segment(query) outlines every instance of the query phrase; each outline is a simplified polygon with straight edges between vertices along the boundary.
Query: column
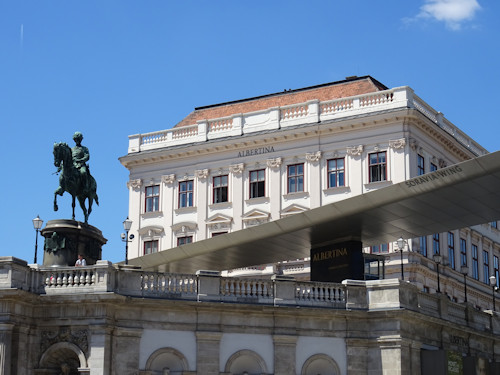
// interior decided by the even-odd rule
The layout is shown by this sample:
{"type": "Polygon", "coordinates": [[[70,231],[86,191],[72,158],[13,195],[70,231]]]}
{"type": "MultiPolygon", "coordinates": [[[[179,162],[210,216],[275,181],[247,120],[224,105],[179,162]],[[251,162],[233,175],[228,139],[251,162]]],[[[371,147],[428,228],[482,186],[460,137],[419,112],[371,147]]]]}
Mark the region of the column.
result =
{"type": "Polygon", "coordinates": [[[105,375],[111,373],[111,338],[112,328],[106,327],[94,327],[90,326],[89,351],[89,357],[87,361],[88,368],[91,369],[91,375],[105,375]]]}
{"type": "Polygon", "coordinates": [[[267,167],[270,169],[268,174],[269,178],[268,186],[266,186],[266,190],[269,192],[270,204],[270,221],[276,220],[280,218],[281,206],[282,199],[281,198],[283,193],[281,183],[281,172],[282,158],[275,158],[273,159],[267,159],[267,167]]]}
{"type": "MultiPolygon", "coordinates": [[[[142,329],[127,327],[116,327],[113,333],[112,352],[113,353],[112,358],[112,372],[121,375],[136,375],[139,368],[139,355],[140,341],[142,333],[142,329]]],[[[138,315],[135,319],[141,319],[138,315]]],[[[104,372],[103,375],[108,373],[104,372]]]]}
{"type": "Polygon", "coordinates": [[[232,203],[233,212],[232,215],[233,219],[233,223],[232,231],[234,231],[242,229],[242,220],[241,220],[243,213],[243,204],[245,196],[243,183],[244,179],[243,173],[244,169],[244,163],[238,163],[240,164],[230,165],[229,169],[231,173],[232,179],[232,188],[230,187],[231,196],[230,200],[232,203]]]}
{"type": "Polygon", "coordinates": [[[321,205],[322,185],[321,165],[320,161],[322,156],[322,151],[318,151],[314,153],[306,153],[306,159],[308,162],[309,176],[307,177],[309,182],[308,186],[308,190],[310,198],[310,209],[322,206],[321,205]]]}
{"type": "Polygon", "coordinates": [[[197,192],[194,193],[197,195],[196,203],[197,201],[197,221],[199,224],[197,230],[197,234],[193,241],[199,241],[207,238],[207,229],[205,224],[207,219],[208,206],[210,203],[208,192],[208,179],[209,171],[207,168],[202,170],[196,170],[195,173],[197,192]]]}
{"type": "Polygon", "coordinates": [[[0,324],[0,373],[4,375],[10,375],[12,352],[11,353],[12,343],[12,331],[15,325],[6,323],[7,324],[0,324]]]}

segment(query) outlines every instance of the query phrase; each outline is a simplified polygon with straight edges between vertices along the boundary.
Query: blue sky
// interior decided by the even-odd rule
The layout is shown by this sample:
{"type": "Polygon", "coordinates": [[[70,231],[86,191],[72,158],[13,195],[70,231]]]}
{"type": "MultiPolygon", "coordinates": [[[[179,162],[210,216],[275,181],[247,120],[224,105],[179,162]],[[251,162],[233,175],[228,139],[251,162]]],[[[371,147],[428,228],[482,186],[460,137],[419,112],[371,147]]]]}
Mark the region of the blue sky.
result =
{"type": "MultiPolygon", "coordinates": [[[[60,211],[52,210],[53,194],[58,185],[52,154],[53,142],[65,141],[73,146],[72,135],[77,130],[84,134],[83,144],[90,148],[90,168],[97,181],[100,206],[95,208],[88,222],[102,230],[109,243],[103,247],[103,258],[114,262],[124,260],[124,245],[121,241],[122,222],[127,216],[128,192],[126,186],[128,172],[117,159],[127,153],[128,135],[171,128],[196,107],[340,80],[353,75],[370,75],[389,87],[410,86],[423,99],[491,152],[500,149],[497,108],[499,101],[500,2],[492,0],[427,0],[279,1],[207,1],[185,0],[113,1],[3,0],[0,5],[0,121],[3,137],[0,153],[2,169],[0,227],[6,236],[0,249],[0,256],[12,255],[33,262],[35,235],[31,220],[39,214],[44,221],[71,217],[71,197],[67,194],[58,199],[60,211]]],[[[77,209],[77,220],[83,220],[81,211],[77,209]]],[[[42,245],[37,258],[42,259],[42,245]]]]}

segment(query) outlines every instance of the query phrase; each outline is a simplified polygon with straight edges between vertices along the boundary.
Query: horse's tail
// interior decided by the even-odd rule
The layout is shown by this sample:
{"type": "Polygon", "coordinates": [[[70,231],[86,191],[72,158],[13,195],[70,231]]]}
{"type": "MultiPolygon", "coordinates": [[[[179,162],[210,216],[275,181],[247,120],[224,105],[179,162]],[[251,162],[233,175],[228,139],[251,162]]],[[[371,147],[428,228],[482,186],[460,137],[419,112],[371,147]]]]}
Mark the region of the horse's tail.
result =
{"type": "Polygon", "coordinates": [[[96,194],[94,199],[97,205],[99,205],[98,196],[97,194],[96,194]]]}

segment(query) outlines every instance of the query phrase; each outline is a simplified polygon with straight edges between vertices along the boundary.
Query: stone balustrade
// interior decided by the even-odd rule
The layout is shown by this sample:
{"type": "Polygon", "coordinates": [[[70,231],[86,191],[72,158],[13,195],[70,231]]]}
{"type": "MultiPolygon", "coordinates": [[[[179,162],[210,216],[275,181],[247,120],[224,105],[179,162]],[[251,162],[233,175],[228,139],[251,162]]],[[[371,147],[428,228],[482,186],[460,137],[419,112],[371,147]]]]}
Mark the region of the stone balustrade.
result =
{"type": "Polygon", "coordinates": [[[268,305],[357,310],[370,311],[407,309],[462,325],[467,325],[478,330],[492,330],[500,334],[500,314],[491,311],[479,311],[469,304],[451,302],[444,294],[431,294],[418,291],[415,285],[395,279],[375,280],[369,281],[345,280],[342,284],[334,283],[297,281],[291,276],[275,275],[269,279],[254,279],[230,277],[221,277],[218,271],[199,271],[195,274],[184,274],[147,272],[132,266],[114,265],[107,261],[98,261],[96,265],[83,267],[41,267],[37,265],[28,265],[25,261],[12,257],[0,257],[0,296],[20,290],[42,295],[59,295],[109,293],[132,297],[173,299],[190,301],[259,304],[268,305]]]}
{"type": "Polygon", "coordinates": [[[414,94],[411,88],[405,86],[388,90],[355,96],[320,102],[316,100],[280,107],[275,107],[264,110],[235,115],[227,117],[198,121],[197,124],[142,134],[137,134],[129,136],[128,154],[148,150],[235,136],[266,130],[270,130],[299,125],[312,125],[334,119],[351,116],[360,115],[376,111],[407,108],[414,108],[456,139],[478,156],[488,152],[445,118],[442,113],[435,110],[420,98],[414,94]]]}

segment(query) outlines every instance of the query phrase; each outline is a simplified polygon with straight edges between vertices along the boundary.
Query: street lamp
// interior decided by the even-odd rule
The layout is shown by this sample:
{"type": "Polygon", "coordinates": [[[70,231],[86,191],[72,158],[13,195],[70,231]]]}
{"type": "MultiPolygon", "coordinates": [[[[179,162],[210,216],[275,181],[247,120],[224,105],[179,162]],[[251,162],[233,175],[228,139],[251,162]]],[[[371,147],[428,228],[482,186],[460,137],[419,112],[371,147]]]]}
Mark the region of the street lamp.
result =
{"type": "Polygon", "coordinates": [[[495,276],[493,275],[494,276],[490,276],[489,281],[490,279],[490,284],[492,287],[493,306],[493,311],[495,311],[495,293],[497,281],[495,276]]]}
{"type": "Polygon", "coordinates": [[[464,266],[461,266],[461,273],[463,274],[464,278],[464,293],[465,297],[464,298],[464,302],[467,302],[467,287],[466,278],[469,270],[467,266],[466,265],[462,265],[464,266]]]}
{"type": "Polygon", "coordinates": [[[125,264],[128,265],[128,247],[129,239],[130,238],[131,241],[134,237],[133,233],[129,236],[129,232],[131,228],[132,224],[132,222],[127,216],[127,219],[123,221],[123,226],[126,233],[122,233],[121,236],[122,241],[124,241],[126,245],[125,246],[125,264]]]}
{"type": "Polygon", "coordinates": [[[32,220],[34,229],[35,229],[36,233],[35,247],[34,260],[35,265],[37,262],[37,254],[38,238],[38,234],[43,224],[43,220],[39,218],[39,216],[38,214],[36,218],[32,220]]]}
{"type": "Polygon", "coordinates": [[[401,259],[401,279],[404,280],[404,276],[403,261],[403,250],[405,246],[407,243],[401,236],[396,242],[398,248],[400,253],[401,259]]]}
{"type": "Polygon", "coordinates": [[[437,293],[440,293],[440,282],[439,265],[441,264],[442,258],[440,254],[435,254],[433,255],[433,259],[436,263],[437,269],[437,287],[438,285],[437,293]]]}

